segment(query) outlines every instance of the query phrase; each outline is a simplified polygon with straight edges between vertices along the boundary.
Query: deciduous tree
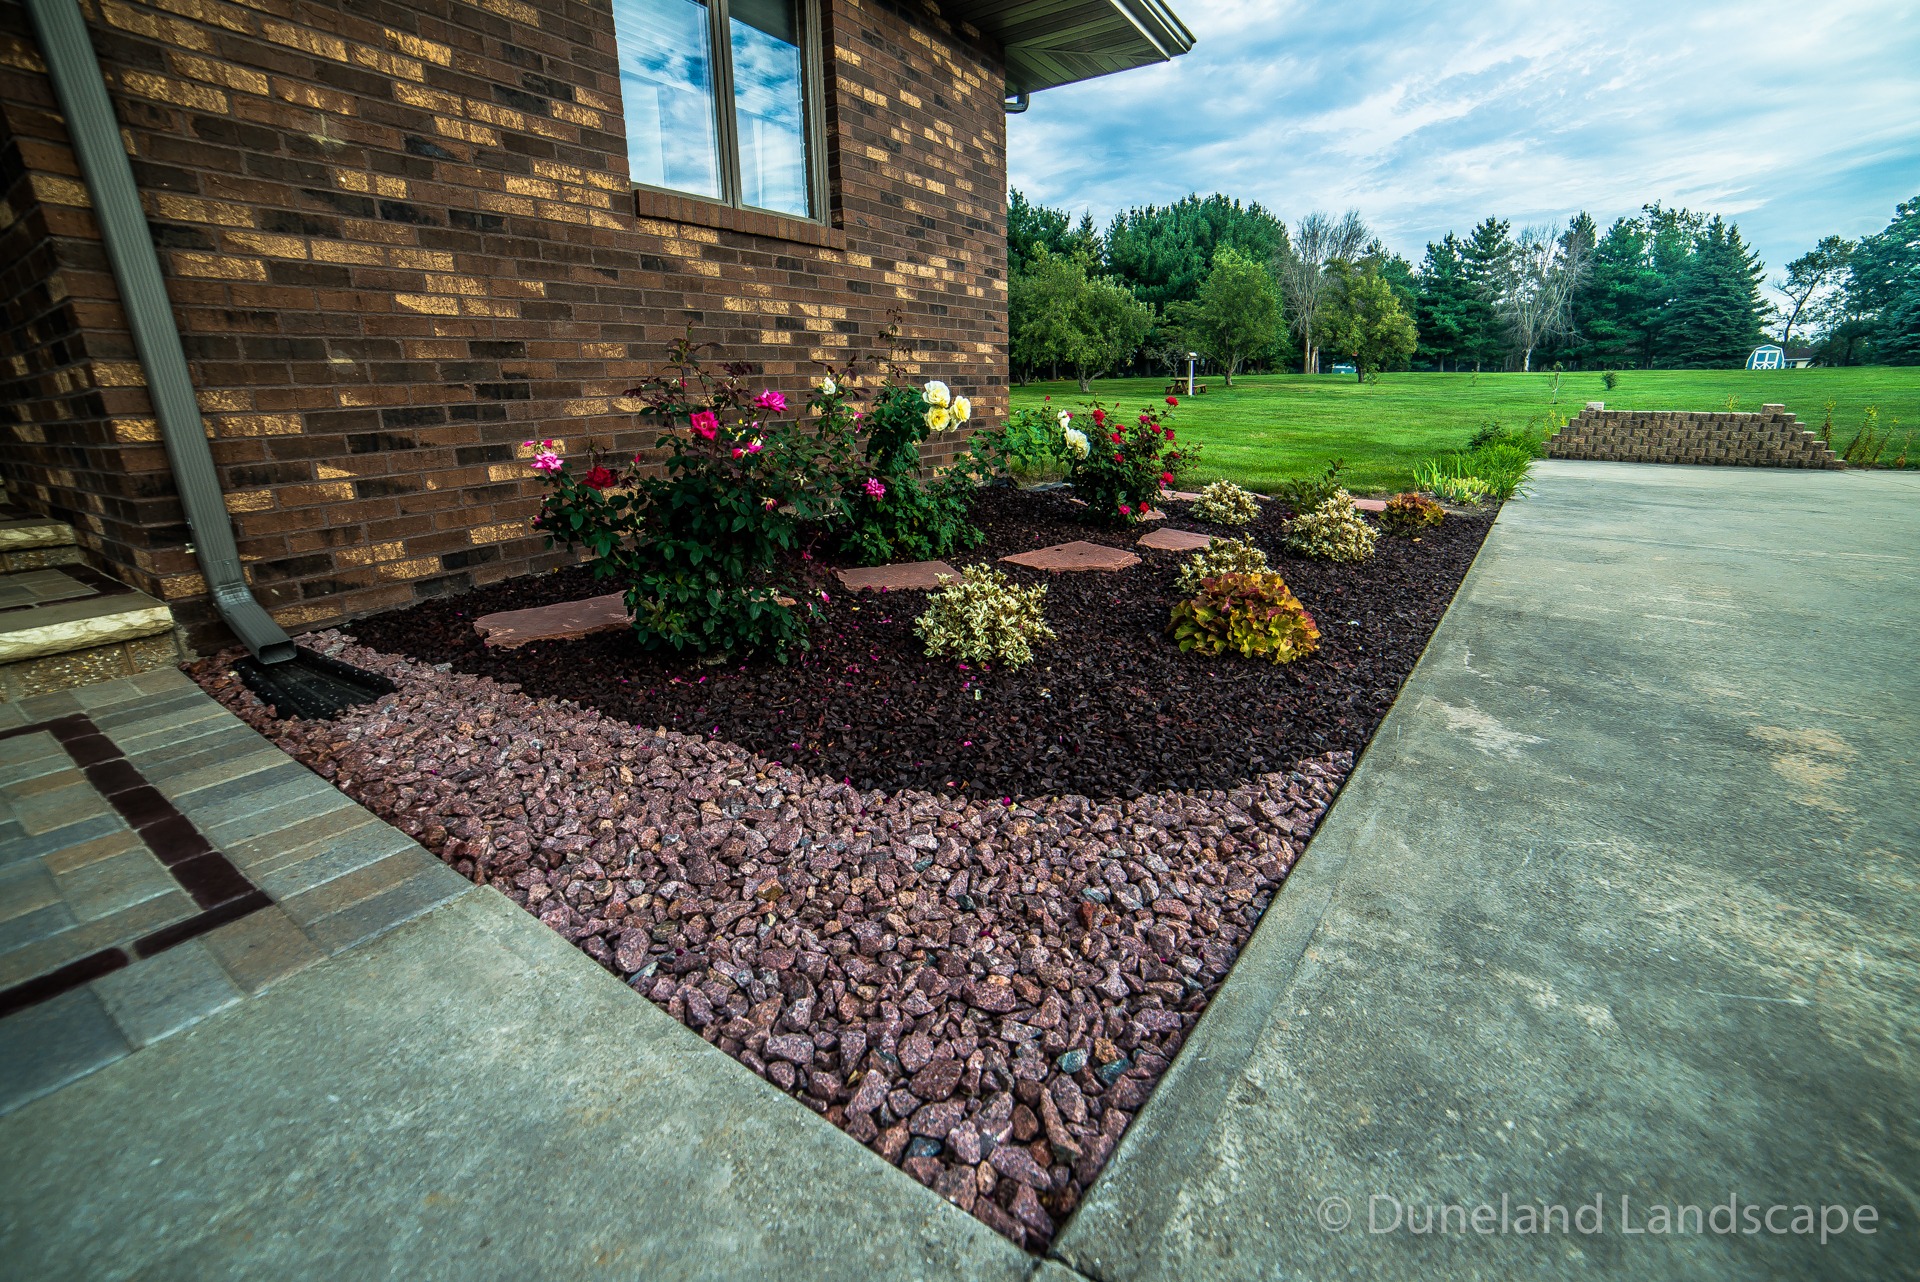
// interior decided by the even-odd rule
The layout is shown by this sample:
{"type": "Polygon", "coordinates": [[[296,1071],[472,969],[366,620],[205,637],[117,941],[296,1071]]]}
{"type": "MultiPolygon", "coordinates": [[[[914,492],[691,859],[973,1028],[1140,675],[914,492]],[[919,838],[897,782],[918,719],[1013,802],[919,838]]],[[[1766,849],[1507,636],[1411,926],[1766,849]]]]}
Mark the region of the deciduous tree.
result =
{"type": "Polygon", "coordinates": [[[1355,366],[1356,377],[1363,382],[1370,373],[1403,361],[1413,353],[1417,344],[1416,326],[1375,261],[1358,266],[1336,259],[1327,269],[1327,281],[1315,327],[1316,344],[1328,352],[1348,357],[1355,366]]]}
{"type": "Polygon", "coordinates": [[[1275,263],[1275,273],[1283,288],[1287,312],[1303,346],[1303,373],[1317,373],[1319,361],[1317,320],[1327,291],[1327,274],[1331,263],[1354,261],[1371,237],[1357,210],[1350,210],[1337,220],[1322,212],[1309,213],[1300,220],[1293,235],[1290,251],[1275,263]]]}
{"type": "Polygon", "coordinates": [[[1265,263],[1247,256],[1228,246],[1215,251],[1212,267],[1190,314],[1192,327],[1199,336],[1202,349],[1221,367],[1226,385],[1231,388],[1233,376],[1247,360],[1267,353],[1281,340],[1284,316],[1279,291],[1265,263]]]}

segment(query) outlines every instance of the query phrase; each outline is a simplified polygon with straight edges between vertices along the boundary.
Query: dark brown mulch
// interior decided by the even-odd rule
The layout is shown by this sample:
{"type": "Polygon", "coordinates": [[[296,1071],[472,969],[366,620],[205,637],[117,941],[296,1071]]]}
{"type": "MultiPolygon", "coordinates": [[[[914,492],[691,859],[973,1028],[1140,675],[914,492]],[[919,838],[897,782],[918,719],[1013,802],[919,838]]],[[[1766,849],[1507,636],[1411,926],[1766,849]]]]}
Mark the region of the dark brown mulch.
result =
{"type": "MultiPolygon", "coordinates": [[[[1305,758],[1363,749],[1420,654],[1485,537],[1491,518],[1455,515],[1417,541],[1381,536],[1374,559],[1350,566],[1286,555],[1280,503],[1268,503],[1256,524],[1235,531],[1190,520],[1178,503],[1168,505],[1170,526],[1253,538],[1315,618],[1323,636],[1318,654],[1286,666],[1181,653],[1165,633],[1182,554],[1139,549],[1144,563],[1125,572],[1057,574],[1004,566],[1015,581],[1048,583],[1047,618],[1058,635],[1027,668],[991,671],[928,658],[912,629],[926,593],[848,594],[828,585],[811,652],[785,667],[762,657],[705,668],[669,654],[649,653],[626,633],[488,652],[470,626],[476,615],[606,592],[583,568],[509,581],[360,621],[348,629],[367,646],[521,684],[531,696],[570,699],[620,720],[724,738],[780,762],[867,788],[921,787],[946,793],[1022,797],[1067,793],[1129,797],[1170,789],[1230,788],[1305,758]]],[[[980,548],[948,558],[958,567],[1077,538],[1132,548],[1140,532],[1090,530],[1062,494],[984,490],[974,518],[987,537],[980,548]]]]}

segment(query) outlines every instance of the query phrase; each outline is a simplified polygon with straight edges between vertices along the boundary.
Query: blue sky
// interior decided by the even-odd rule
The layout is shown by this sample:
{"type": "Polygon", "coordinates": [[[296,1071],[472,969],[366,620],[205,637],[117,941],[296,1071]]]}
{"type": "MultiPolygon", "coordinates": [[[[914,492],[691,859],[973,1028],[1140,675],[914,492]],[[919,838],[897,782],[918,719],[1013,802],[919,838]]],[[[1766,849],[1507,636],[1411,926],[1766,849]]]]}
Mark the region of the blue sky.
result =
{"type": "Polygon", "coordinates": [[[1920,194],[1920,4],[1601,0],[1577,6],[1508,3],[1303,3],[1296,0],[1171,0],[1198,40],[1193,52],[1173,62],[1035,95],[1029,112],[1009,118],[1010,182],[1034,199],[1107,218],[1120,208],[1216,190],[1262,203],[1291,223],[1309,210],[1358,208],[1385,241],[1418,263],[1426,241],[1495,213],[1515,224],[1558,223],[1583,208],[1603,225],[1653,199],[1729,215],[1766,260],[1770,278],[1824,234],[1862,235],[1886,225],[1897,201],[1920,194]]]}

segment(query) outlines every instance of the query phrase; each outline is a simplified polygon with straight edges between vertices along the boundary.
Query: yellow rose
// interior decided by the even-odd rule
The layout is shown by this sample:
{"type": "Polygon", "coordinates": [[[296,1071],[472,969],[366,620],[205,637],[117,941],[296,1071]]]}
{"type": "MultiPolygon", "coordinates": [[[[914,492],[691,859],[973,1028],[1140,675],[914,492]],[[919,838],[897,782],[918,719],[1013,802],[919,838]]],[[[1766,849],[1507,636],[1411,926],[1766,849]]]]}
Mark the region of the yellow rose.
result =
{"type": "Polygon", "coordinates": [[[944,430],[949,426],[952,420],[952,412],[944,406],[936,406],[927,413],[927,424],[935,432],[944,430]]]}
{"type": "Polygon", "coordinates": [[[952,402],[949,388],[945,383],[938,380],[932,380],[925,384],[923,394],[929,405],[936,407],[946,407],[952,402]]]}
{"type": "Polygon", "coordinates": [[[956,422],[963,423],[969,421],[971,414],[971,407],[969,399],[963,395],[954,398],[952,406],[953,415],[956,422]]]}

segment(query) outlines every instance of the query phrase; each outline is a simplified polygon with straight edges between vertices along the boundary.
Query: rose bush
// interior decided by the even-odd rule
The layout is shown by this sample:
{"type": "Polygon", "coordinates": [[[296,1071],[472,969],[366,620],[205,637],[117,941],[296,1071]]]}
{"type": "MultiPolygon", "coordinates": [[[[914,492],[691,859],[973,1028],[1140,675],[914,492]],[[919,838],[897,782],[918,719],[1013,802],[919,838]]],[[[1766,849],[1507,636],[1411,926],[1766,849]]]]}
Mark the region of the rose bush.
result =
{"type": "Polygon", "coordinates": [[[928,480],[922,480],[920,446],[932,432],[963,426],[972,419],[970,400],[936,379],[917,389],[890,380],[878,388],[862,423],[867,435],[864,457],[865,473],[847,485],[843,500],[848,519],[841,543],[844,550],[863,564],[937,559],[977,544],[982,535],[967,519],[975,478],[973,468],[963,462],[928,480]]]}
{"type": "Polygon", "coordinates": [[[782,660],[806,646],[811,607],[799,604],[800,590],[782,576],[783,554],[796,549],[803,527],[845,517],[842,481],[853,470],[855,414],[838,382],[830,377],[809,403],[815,415],[808,426],[787,418],[785,397],[771,388],[751,395],[742,380],[748,367],[729,363],[715,376],[701,362],[706,345],[677,341],[664,370],[625,394],[643,402],[642,416],[660,425],[655,460],[642,455],[610,464],[596,456],[585,472],[573,472],[546,441],[530,461],[550,486],[534,525],[557,543],[589,552],[596,576],[620,583],[641,644],[707,656],[767,648],[782,660]]]}
{"type": "Polygon", "coordinates": [[[1162,488],[1174,484],[1182,453],[1174,448],[1175,432],[1169,421],[1179,400],[1168,395],[1164,407],[1151,407],[1131,416],[1097,401],[1087,404],[1078,422],[1070,411],[1059,411],[1060,435],[1055,445],[1076,496],[1085,502],[1086,519],[1098,525],[1133,524],[1150,511],[1162,488]]]}

